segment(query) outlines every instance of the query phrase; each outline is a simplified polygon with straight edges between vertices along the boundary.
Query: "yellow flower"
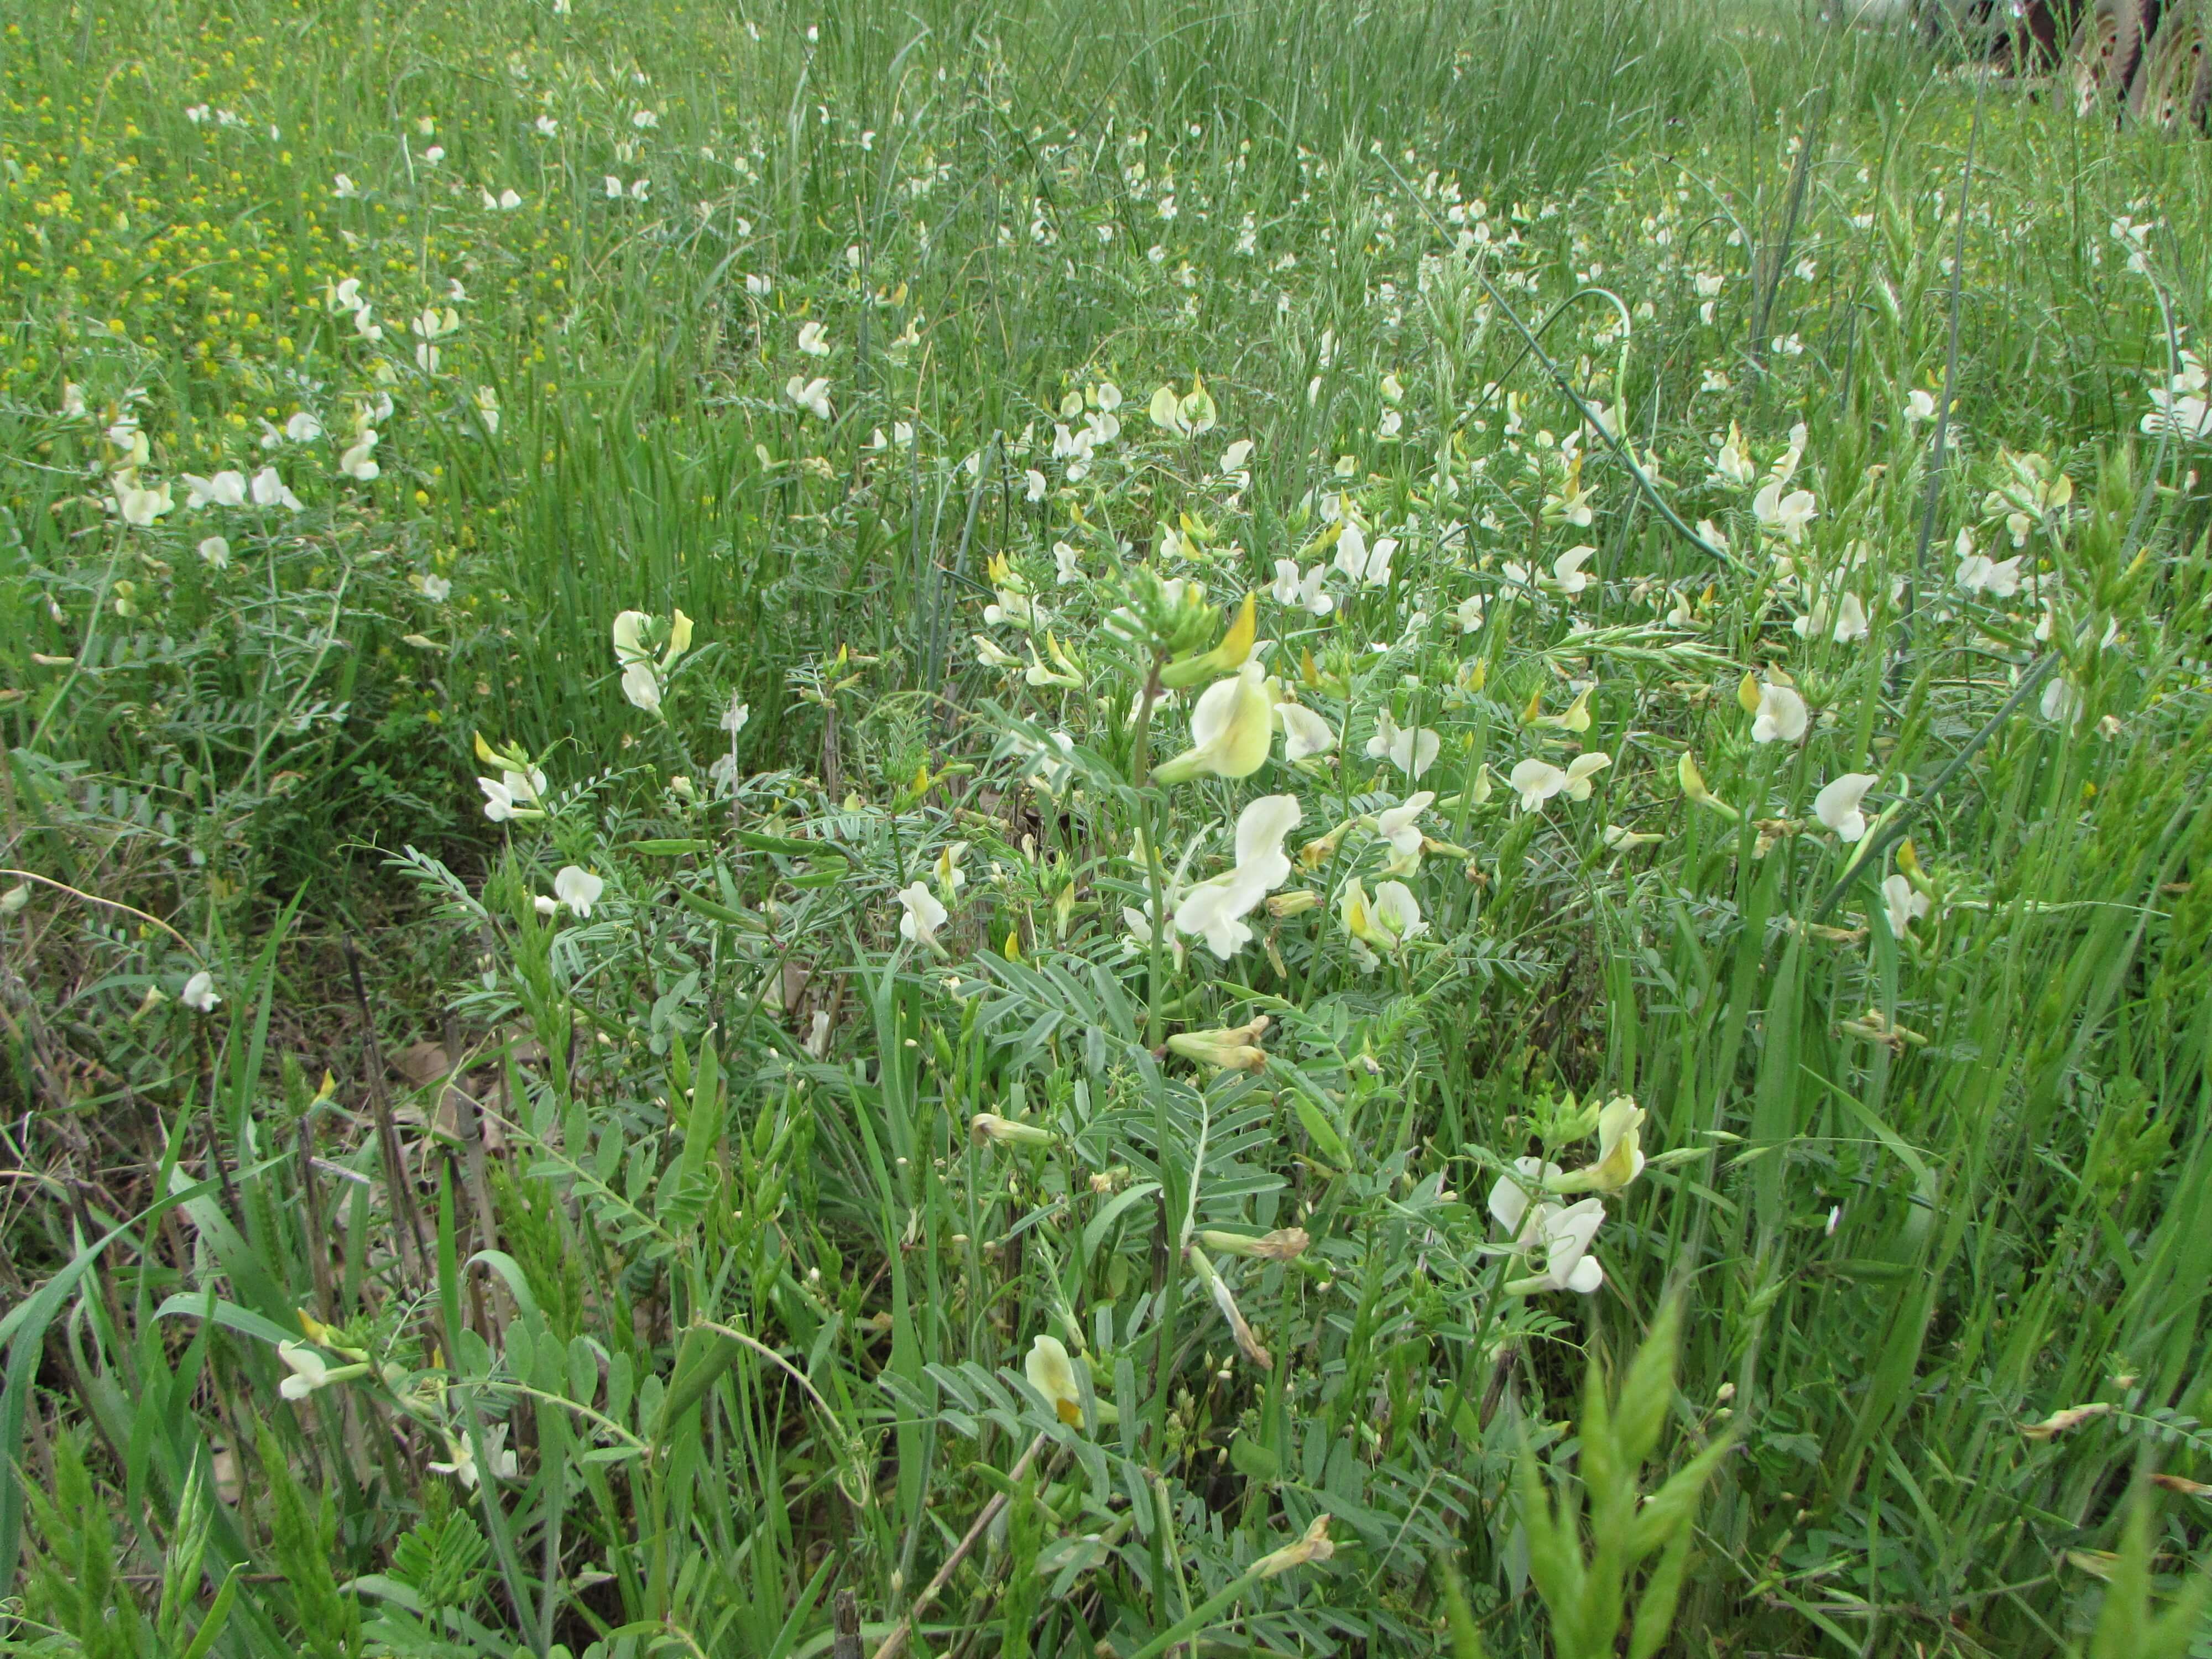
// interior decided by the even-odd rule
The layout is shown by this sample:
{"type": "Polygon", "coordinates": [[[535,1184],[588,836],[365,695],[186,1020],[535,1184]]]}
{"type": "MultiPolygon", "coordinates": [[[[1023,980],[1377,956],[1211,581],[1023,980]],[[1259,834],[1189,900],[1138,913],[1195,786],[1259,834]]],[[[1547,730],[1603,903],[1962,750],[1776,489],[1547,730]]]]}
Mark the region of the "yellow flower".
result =
{"type": "Polygon", "coordinates": [[[1251,653],[1256,633],[1256,593],[1249,592],[1220,642],[1213,649],[1167,665],[1160,671],[1161,685],[1171,689],[1186,688],[1217,675],[1241,670],[1251,653]]]}
{"type": "Polygon", "coordinates": [[[1615,1096],[1600,1110],[1597,1125],[1600,1144],[1597,1158],[1586,1167],[1571,1174],[1547,1178],[1542,1184],[1550,1192],[1616,1192],[1633,1181],[1645,1166],[1646,1159],[1640,1147],[1640,1127],[1647,1115],[1631,1096],[1615,1096]]]}
{"type": "Polygon", "coordinates": [[[1677,768],[1678,783],[1685,798],[1694,804],[1709,807],[1733,822],[1740,819],[1741,814],[1711,792],[1692,754],[1686,750],[1679,759],[1677,768]]]}
{"type": "Polygon", "coordinates": [[[1051,1404],[1060,1421],[1079,1429],[1083,1425],[1082,1395],[1073,1362],[1064,1345],[1057,1339],[1047,1334],[1038,1334],[1024,1363],[1024,1372],[1030,1385],[1051,1404]]]}
{"type": "Polygon", "coordinates": [[[1261,663],[1248,659],[1235,676],[1218,682],[1200,696],[1192,716],[1193,748],[1158,767],[1154,775],[1163,785],[1181,782],[1205,774],[1234,780],[1252,775],[1267,759],[1273,743],[1273,702],[1267,693],[1261,663]]]}
{"type": "Polygon", "coordinates": [[[1523,724],[1559,727],[1578,734],[1590,729],[1592,722],[1588,705],[1593,686],[1585,685],[1576,696],[1566,710],[1557,715],[1547,715],[1538,712],[1540,707],[1538,695],[1533,693],[1528,708],[1523,711],[1523,724]]]}

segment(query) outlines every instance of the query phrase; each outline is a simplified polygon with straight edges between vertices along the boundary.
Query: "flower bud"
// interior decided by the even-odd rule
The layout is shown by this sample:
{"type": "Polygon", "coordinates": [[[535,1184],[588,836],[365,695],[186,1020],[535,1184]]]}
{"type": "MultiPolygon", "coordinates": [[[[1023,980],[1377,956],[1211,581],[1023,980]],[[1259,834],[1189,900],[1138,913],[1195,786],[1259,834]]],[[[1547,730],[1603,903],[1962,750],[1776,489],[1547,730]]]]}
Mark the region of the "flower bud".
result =
{"type": "Polygon", "coordinates": [[[1196,1236],[1206,1249],[1225,1255],[1236,1255],[1255,1259],[1284,1261],[1297,1259],[1310,1245],[1310,1236],[1301,1227],[1278,1229],[1259,1237],[1204,1230],[1196,1236]]]}
{"type": "Polygon", "coordinates": [[[1278,920],[1291,918],[1316,908],[1321,902],[1320,896],[1310,890],[1293,890],[1272,896],[1265,902],[1268,915],[1278,920]]]}
{"type": "Polygon", "coordinates": [[[996,1115],[986,1113],[975,1115],[971,1120],[969,1133],[972,1144],[981,1148],[993,1142],[1025,1146],[1050,1146],[1056,1143],[1057,1137],[1048,1130],[996,1115]]]}
{"type": "Polygon", "coordinates": [[[1678,761],[1677,770],[1678,782],[1686,799],[1697,805],[1706,806],[1734,822],[1739,820],[1741,815],[1710,791],[1692,754],[1686,750],[1678,761]]]}
{"type": "Polygon", "coordinates": [[[1334,1555],[1334,1547],[1326,1534],[1330,1517],[1325,1514],[1316,1517],[1298,1541],[1271,1553],[1256,1562],[1254,1571],[1261,1578],[1270,1578],[1302,1565],[1328,1560],[1334,1555]]]}
{"type": "Polygon", "coordinates": [[[1263,1370],[1273,1370],[1272,1353],[1261,1344],[1242,1314],[1228,1285],[1223,1281],[1202,1250],[1193,1245],[1188,1249],[1188,1259],[1231,1331],[1238,1349],[1255,1364],[1263,1370]]]}
{"type": "Polygon", "coordinates": [[[1167,1048],[1175,1054],[1224,1070],[1263,1071],[1267,1059],[1259,1042],[1273,1020],[1262,1013],[1243,1026],[1176,1034],[1167,1038],[1167,1048]]]}
{"type": "Polygon", "coordinates": [[[1333,859],[1343,838],[1355,820],[1346,820],[1324,836],[1306,842],[1301,847],[1297,856],[1300,866],[1310,871],[1318,870],[1333,859]]]}

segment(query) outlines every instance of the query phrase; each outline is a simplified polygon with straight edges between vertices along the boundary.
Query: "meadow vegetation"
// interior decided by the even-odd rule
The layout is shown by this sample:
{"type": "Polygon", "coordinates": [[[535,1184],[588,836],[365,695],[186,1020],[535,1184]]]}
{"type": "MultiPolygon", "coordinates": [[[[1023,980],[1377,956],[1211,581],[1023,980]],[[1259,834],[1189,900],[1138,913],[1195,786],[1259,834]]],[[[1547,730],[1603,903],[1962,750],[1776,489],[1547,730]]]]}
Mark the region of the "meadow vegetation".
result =
{"type": "Polygon", "coordinates": [[[2203,1584],[2212,1515],[2212,146],[2118,130],[1894,35],[1745,0],[930,0],[702,7],[694,0],[166,0],[136,9],[57,0],[0,24],[0,1024],[8,1048],[0,1281],[0,1650],[95,1656],[758,1656],[2212,1655],[2203,1584]]]}

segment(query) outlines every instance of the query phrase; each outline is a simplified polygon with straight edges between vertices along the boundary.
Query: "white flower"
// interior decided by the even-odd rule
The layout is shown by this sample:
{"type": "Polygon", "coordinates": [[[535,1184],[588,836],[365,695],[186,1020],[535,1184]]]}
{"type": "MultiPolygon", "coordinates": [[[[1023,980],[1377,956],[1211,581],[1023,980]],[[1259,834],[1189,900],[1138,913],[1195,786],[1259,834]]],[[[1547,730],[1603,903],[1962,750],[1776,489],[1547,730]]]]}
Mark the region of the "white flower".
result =
{"type": "Polygon", "coordinates": [[[1033,631],[1042,627],[1047,620],[1044,609],[1030,596],[1009,587],[998,587],[994,602],[987,605],[982,614],[985,624],[994,626],[1009,624],[1033,631]]]}
{"type": "Polygon", "coordinates": [[[1738,427],[1732,422],[1728,438],[1716,453],[1712,465],[1715,477],[1719,480],[1739,486],[1748,486],[1757,476],[1756,465],[1738,427]]]}
{"type": "Polygon", "coordinates": [[[380,475],[380,467],[374,459],[374,451],[379,441],[379,434],[373,428],[363,428],[353,444],[342,453],[338,464],[341,473],[359,482],[373,481],[380,475]]]}
{"type": "Polygon", "coordinates": [[[1845,772],[1819,790],[1813,806],[1815,817],[1846,844],[1856,843],[1865,834],[1869,824],[1861,806],[1864,797],[1879,780],[1879,775],[1845,772]]]}
{"type": "Polygon", "coordinates": [[[1933,395],[1925,390],[1915,388],[1907,395],[1904,412],[1906,418],[1913,422],[1924,422],[1935,419],[1937,410],[1936,403],[1933,395]]]}
{"type": "Polygon", "coordinates": [[[194,972],[186,981],[179,998],[184,1006],[197,1012],[204,1013],[211,1012],[222,999],[214,989],[214,978],[210,971],[203,969],[194,972]]]}
{"type": "Polygon", "coordinates": [[[1806,526],[1818,514],[1817,500],[1811,491],[1801,489],[1784,494],[1783,482],[1772,479],[1758,491],[1753,501],[1753,513],[1763,530],[1779,535],[1792,545],[1802,542],[1806,526]]]}
{"type": "MultiPolygon", "coordinates": [[[[1184,440],[1197,436],[1212,428],[1218,418],[1216,405],[1203,386],[1202,379],[1194,378],[1193,392],[1179,396],[1171,386],[1158,386],[1147,406],[1150,417],[1156,426],[1184,440]]],[[[1098,226],[1102,241],[1110,241],[1114,227],[1109,223],[1098,226]]]]}
{"type": "Polygon", "coordinates": [[[1792,629],[1801,638],[1808,639],[1829,631],[1836,643],[1847,643],[1867,638],[1870,627],[1864,605],[1856,594],[1846,591],[1838,601],[1832,617],[1828,607],[1817,602],[1808,613],[1793,620],[1792,629]]]}
{"type": "Polygon", "coordinates": [[[263,467],[252,477],[250,485],[251,500],[257,506],[264,507],[281,506],[292,512],[301,511],[302,504],[294,493],[285,485],[274,467],[263,467]]]}
{"type": "Polygon", "coordinates": [[[826,422],[834,419],[834,410],[828,395],[830,382],[826,378],[817,377],[810,380],[794,374],[787,382],[786,394],[793,403],[817,419],[826,422]]]}
{"type": "Polygon", "coordinates": [[[1225,962],[1251,939],[1251,931],[1242,919],[1265,896],[1223,884],[1207,884],[1196,888],[1178,904],[1172,921],[1180,932],[1201,937],[1215,957],[1225,962]]]}
{"type": "Polygon", "coordinates": [[[963,842],[947,843],[941,850],[933,866],[933,876],[939,891],[949,897],[968,881],[967,873],[961,866],[967,850],[967,843],[963,842]]]}
{"type": "Polygon", "coordinates": [[[1552,584],[1563,594],[1571,597],[1583,592],[1594,578],[1580,568],[1596,550],[1594,547],[1584,545],[1573,548],[1559,556],[1553,562],[1552,584]]]}
{"type": "Polygon", "coordinates": [[[374,321],[374,307],[365,303],[354,311],[354,322],[357,336],[371,343],[381,342],[385,335],[381,326],[374,321]]]}
{"type": "Polygon", "coordinates": [[[1454,610],[1454,617],[1462,633],[1472,633],[1480,629],[1483,623],[1486,596],[1477,592],[1462,601],[1454,610]]]}
{"type": "Polygon", "coordinates": [[[1073,770],[1072,757],[1074,747],[1073,737],[1062,729],[1048,733],[1043,742],[1030,749],[1023,779],[1048,794],[1057,794],[1073,770]]]}
{"type": "Polygon", "coordinates": [[[226,538],[219,536],[210,536],[201,540],[198,544],[197,550],[204,562],[212,568],[220,569],[228,568],[230,561],[230,547],[226,538]]]}
{"type": "Polygon", "coordinates": [[[633,706],[649,713],[659,712],[662,703],[662,693],[659,678],[650,661],[641,660],[629,663],[623,669],[621,679],[621,688],[625,697],[633,706]]]}
{"type": "Polygon", "coordinates": [[[1593,1197],[1565,1207],[1548,1200],[1531,1200],[1531,1190],[1540,1191],[1562,1176],[1559,1166],[1528,1156],[1514,1160],[1511,1175],[1500,1177],[1489,1194],[1487,1210],[1510,1242],[1512,1254],[1523,1256],[1541,1249],[1547,1257],[1544,1273],[1508,1283],[1508,1293],[1522,1295],[1565,1289],[1584,1294],[1594,1292],[1603,1282],[1602,1268],[1588,1249],[1605,1216],[1601,1200],[1593,1197]]]}
{"type": "Polygon", "coordinates": [[[553,881],[554,894],[552,899],[538,898],[536,902],[541,912],[549,915],[564,906],[580,918],[588,918],[605,890],[604,879],[576,865],[563,866],[553,881]]]}
{"type": "Polygon", "coordinates": [[[1357,585],[1380,586],[1389,583],[1390,562],[1400,544],[1395,538],[1379,538],[1370,547],[1357,519],[1346,518],[1334,555],[1334,565],[1357,585]]]}
{"type": "Polygon", "coordinates": [[[831,355],[833,348],[828,340],[823,325],[820,321],[811,320],[801,324],[797,335],[797,347],[803,354],[816,357],[826,357],[831,355]]]}
{"type": "Polygon", "coordinates": [[[750,706],[733,695],[720,720],[720,728],[734,737],[744,730],[750,719],[750,706]]]}
{"type": "Polygon", "coordinates": [[[947,920],[949,913],[924,881],[917,880],[895,894],[902,912],[898,930],[902,938],[932,950],[943,951],[936,938],[936,929],[947,920]]]}
{"type": "Polygon", "coordinates": [[[309,442],[321,436],[324,429],[319,420],[307,411],[296,411],[288,420],[283,429],[284,437],[294,442],[309,442]]]}
{"type": "Polygon", "coordinates": [[[1504,1288],[1509,1294],[1527,1295],[1565,1290],[1587,1295],[1595,1291],[1605,1282],[1602,1267],[1589,1249],[1605,1215],[1601,1200],[1589,1197],[1568,1206],[1543,1202],[1534,1206],[1524,1237],[1528,1249],[1542,1249],[1546,1264],[1542,1273],[1508,1282],[1504,1288]]]}
{"type": "Polygon", "coordinates": [[[496,823],[508,822],[516,816],[517,799],[512,792],[503,782],[480,775],[477,780],[480,788],[486,797],[484,814],[489,820],[496,823]]]}
{"type": "Polygon", "coordinates": [[[1608,753],[1593,752],[1578,755],[1565,769],[1533,757],[1517,763],[1507,777],[1509,784],[1518,792],[1521,810],[1534,811],[1562,792],[1577,802],[1590,798],[1593,777],[1613,764],[1608,753]]]}
{"type": "Polygon", "coordinates": [[[1809,712],[1804,700],[1794,689],[1768,682],[1761,682],[1751,736],[1756,744],[1780,740],[1794,743],[1804,736],[1809,722],[1809,712]]]}
{"type": "Polygon", "coordinates": [[[1336,744],[1337,732],[1319,714],[1293,702],[1284,700],[1276,702],[1273,710],[1274,723],[1284,731],[1285,738],[1285,760],[1293,763],[1328,751],[1336,744]]]}
{"type": "Polygon", "coordinates": [[[426,163],[434,166],[442,161],[447,153],[441,145],[431,144],[423,153],[423,159],[426,163]]]}
{"type": "Polygon", "coordinates": [[[330,1384],[333,1369],[316,1349],[298,1341],[285,1340],[278,1343],[278,1358],[292,1372],[280,1382],[280,1395],[286,1400],[297,1401],[330,1384]]]}
{"type": "Polygon", "coordinates": [[[1932,907],[1929,897],[1917,890],[1903,873],[1893,873],[1884,880],[1881,887],[1889,927],[1893,935],[1902,938],[1913,921],[1929,913],[1932,907]]]}
{"type": "Polygon", "coordinates": [[[359,192],[355,183],[349,175],[341,173],[335,175],[333,182],[333,194],[339,198],[353,198],[357,197],[359,192]]]}
{"type": "Polygon", "coordinates": [[[634,112],[631,118],[631,124],[635,130],[644,131],[658,128],[659,118],[657,112],[649,109],[641,108],[634,112]]]}
{"type": "Polygon", "coordinates": [[[499,822],[543,816],[538,810],[547,780],[542,770],[532,767],[527,773],[504,768],[499,781],[480,775],[477,781],[486,799],[484,814],[489,821],[499,822]]]}
{"type": "Polygon", "coordinates": [[[1230,444],[1223,453],[1218,468],[1218,476],[1240,489],[1249,483],[1249,476],[1244,466],[1255,447],[1252,440],[1241,439],[1230,444]]]}
{"type": "Polygon", "coordinates": [[[2212,435],[2212,401],[2203,395],[2190,395],[2154,389],[2148,394],[2154,409],[2142,418],[2141,429],[2148,436],[2169,431],[2183,440],[2203,439],[2212,435]]]}
{"type": "Polygon", "coordinates": [[[1273,599],[1285,606],[1302,608],[1317,617],[1327,616],[1334,610],[1335,602],[1322,588],[1329,566],[1318,562],[1301,578],[1296,560],[1280,557],[1275,561],[1275,576],[1271,590],[1273,599]]]}
{"type": "Polygon", "coordinates": [[[1419,852],[1425,838],[1414,821],[1435,801],[1434,792],[1423,791],[1410,797],[1400,805],[1376,815],[1376,832],[1391,846],[1398,860],[1409,860],[1419,852]]]}
{"type": "Polygon", "coordinates": [[[1080,566],[1079,550],[1064,540],[1054,543],[1052,550],[1058,583],[1063,586],[1079,584],[1085,579],[1080,566]]]}
{"type": "Polygon", "coordinates": [[[473,396],[478,417],[488,433],[496,434],[500,426],[501,410],[495,389],[487,386],[477,387],[473,396]]]}
{"type": "Polygon", "coordinates": [[[434,603],[443,603],[451,596],[452,586],[450,579],[432,574],[422,576],[419,580],[419,589],[425,598],[434,603]]]}
{"type": "Polygon", "coordinates": [[[1378,714],[1376,728],[1366,746],[1366,754],[1372,758],[1386,758],[1410,778],[1417,781],[1434,763],[1441,750],[1440,734],[1427,727],[1399,728],[1387,708],[1378,714]]]}
{"type": "Polygon", "coordinates": [[[2042,692],[2039,706],[2043,718],[2062,725],[2070,726],[2079,722],[2084,702],[2079,690],[2063,677],[2054,677],[2042,692]]]}
{"type": "Polygon", "coordinates": [[[1373,923],[1401,942],[1428,932],[1428,924],[1422,919],[1418,902],[1410,890],[1402,881],[1392,879],[1378,882],[1370,915],[1373,923]]]}
{"type": "MultiPolygon", "coordinates": [[[[430,1462],[425,1466],[432,1471],[453,1475],[465,1489],[472,1490],[478,1485],[479,1473],[472,1445],[466,1438],[447,1437],[447,1462],[430,1462]]],[[[519,1468],[515,1453],[503,1446],[507,1428],[503,1423],[483,1431],[483,1439],[494,1478],[509,1480],[515,1478],[519,1468]]]]}
{"type": "Polygon", "coordinates": [[[125,470],[116,473],[115,509],[126,523],[141,527],[150,526],[155,520],[173,510],[172,486],[165,482],[157,488],[146,488],[138,482],[134,470],[125,470]]]}
{"type": "Polygon", "coordinates": [[[624,194],[623,182],[617,175],[603,175],[603,187],[605,197],[609,199],[615,200],[622,199],[624,194]]]}
{"type": "Polygon", "coordinates": [[[497,205],[501,210],[510,210],[520,207],[523,199],[513,188],[502,190],[498,198],[497,205]]]}
{"type": "MultiPolygon", "coordinates": [[[[1123,906],[1121,913],[1128,933],[1122,943],[1126,954],[1148,954],[1153,943],[1150,915],[1151,901],[1147,898],[1142,908],[1123,906]]],[[[1170,926],[1163,941],[1170,951],[1175,969],[1180,973],[1184,965],[1186,952],[1182,939],[1170,926]]]]}
{"type": "Polygon", "coordinates": [[[1291,864],[1282,850],[1283,838],[1302,821],[1303,809],[1296,796],[1279,794],[1257,798],[1240,812],[1235,837],[1236,865],[1228,873],[1196,886],[1176,908],[1172,923],[1181,933],[1202,936],[1213,956],[1225,961],[1251,939],[1250,931],[1241,920],[1288,878],[1291,864]]]}
{"type": "Polygon", "coordinates": [[[1959,561],[1954,580],[1960,590],[1972,593],[1987,593],[2001,599],[2016,596],[2020,586],[2020,568],[2024,555],[2018,555],[2002,562],[1994,562],[1987,556],[1975,550],[1971,532],[1961,529],[1954,548],[1959,561]]]}
{"type": "Polygon", "coordinates": [[[1513,1176],[1501,1176],[1492,1187],[1487,1199],[1487,1210],[1510,1240],[1519,1238],[1530,1207],[1530,1189],[1540,1190],[1547,1182],[1563,1175],[1559,1165],[1531,1157],[1522,1157],[1512,1161],[1513,1176]]]}
{"type": "Polygon", "coordinates": [[[73,419],[86,417],[88,410],[82,388],[80,385],[71,382],[64,385],[60,411],[62,417],[73,419]]]}

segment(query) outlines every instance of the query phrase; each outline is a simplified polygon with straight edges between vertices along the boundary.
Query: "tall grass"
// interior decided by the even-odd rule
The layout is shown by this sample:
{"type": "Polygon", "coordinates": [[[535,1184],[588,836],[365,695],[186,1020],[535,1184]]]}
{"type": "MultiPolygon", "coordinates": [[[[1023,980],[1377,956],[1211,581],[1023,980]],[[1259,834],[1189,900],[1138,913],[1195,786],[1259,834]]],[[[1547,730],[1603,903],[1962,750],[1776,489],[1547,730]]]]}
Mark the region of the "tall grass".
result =
{"type": "Polygon", "coordinates": [[[2208,1650],[2186,1583],[2203,1548],[2212,1139],[2206,1067],[2206,449],[2137,422],[2212,322],[2212,149],[2112,133],[1793,9],[1682,4],[766,7],[240,4],[46,11],[12,24],[0,125],[13,312],[0,381],[10,758],[1,990],[12,1066],[0,1566],[27,1598],[0,1639],[27,1652],[846,1654],[840,1595],[872,1652],[1781,1652],[2015,1655],[2208,1650]],[[1297,795],[1308,841],[1419,786],[1435,792],[1416,888],[1429,933],[1363,972],[1335,915],[1346,877],[1386,874],[1366,828],[1290,878],[1321,896],[1227,960],[1125,944],[1124,909],[1216,869],[1249,796],[1297,795]],[[1188,718],[1142,688],[1224,623],[1175,620],[1149,569],[1258,600],[1272,667],[1341,727],[1334,759],[1159,787],[1188,718]],[[1484,1203],[1516,1154],[1583,1162],[1581,1109],[1617,1093],[1641,1103],[1650,1168],[1607,1199],[1601,1292],[1516,1292],[1484,1203]],[[100,510],[119,450],[99,432],[137,386],[157,474],[281,465],[301,514],[183,508],[143,531],[100,510]],[[1389,578],[1315,618],[1269,597],[1277,557],[1326,562],[1328,493],[1404,540],[1389,578]],[[1672,532],[1594,430],[1580,432],[1592,520],[1566,520],[1558,440],[1583,426],[1553,372],[1627,434],[1662,500],[1728,538],[1724,560],[1672,532]],[[1789,542],[1714,467],[1733,422],[1765,471],[1798,422],[1820,515],[1789,542]],[[608,630],[623,610],[693,619],[691,646],[627,698],[608,630]],[[299,404],[337,434],[385,388],[376,479],[338,479],[336,441],[259,442],[299,404]],[[545,819],[479,817],[477,738],[545,769],[545,819]],[[1210,1077],[1162,1042],[1266,1012],[1266,1070],[1210,1077]],[[1738,684],[1784,671],[1821,718],[1798,742],[1754,743],[1738,684]],[[1516,809],[1516,761],[1604,749],[1593,797],[1516,809]],[[1881,773],[1861,862],[1813,814],[1814,789],[1843,770],[1881,773]],[[1996,556],[2033,492],[2022,597],[1960,590],[1954,537],[1996,556]],[[1793,629],[1817,580],[1856,582],[1873,637],[1793,629]],[[1147,418],[1152,389],[1201,374],[1220,421],[1187,441],[1147,418]],[[1050,449],[1111,382],[1127,394],[1089,476],[1050,449]],[[899,932],[895,892],[924,881],[946,902],[944,962],[899,932]],[[1442,740],[1424,780],[1368,751],[1382,711],[1442,740]],[[422,372],[407,320],[459,282],[462,326],[422,372]],[[324,284],[358,275],[392,338],[372,351],[324,284]],[[1042,635],[984,619],[1012,574],[1052,610],[1042,635]],[[605,880],[590,912],[540,908],[567,865],[605,880]],[[1583,596],[1514,585],[1589,544],[1583,596]],[[1955,400],[1941,473],[1909,393],[1955,400]],[[1043,1335],[1071,1351],[1066,1393],[1023,1364],[1043,1335]],[[1033,745],[1064,729],[1073,769],[1040,790],[1033,745]],[[336,972],[338,933],[359,934],[368,994],[336,972]],[[1732,816],[1684,795],[1684,752],[1732,816]],[[830,380],[827,421],[785,388],[830,380]]]}

